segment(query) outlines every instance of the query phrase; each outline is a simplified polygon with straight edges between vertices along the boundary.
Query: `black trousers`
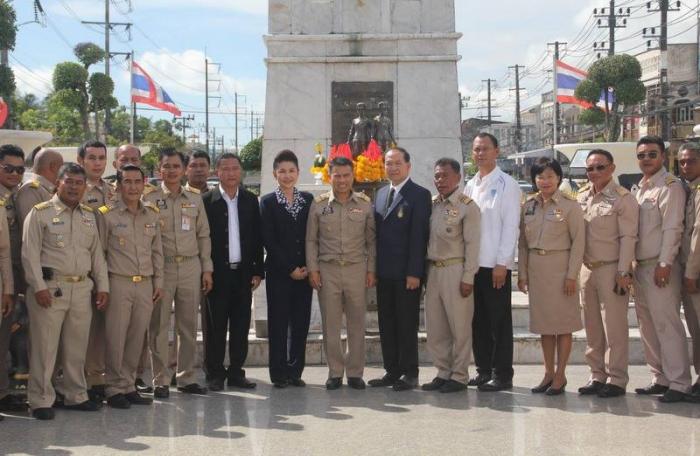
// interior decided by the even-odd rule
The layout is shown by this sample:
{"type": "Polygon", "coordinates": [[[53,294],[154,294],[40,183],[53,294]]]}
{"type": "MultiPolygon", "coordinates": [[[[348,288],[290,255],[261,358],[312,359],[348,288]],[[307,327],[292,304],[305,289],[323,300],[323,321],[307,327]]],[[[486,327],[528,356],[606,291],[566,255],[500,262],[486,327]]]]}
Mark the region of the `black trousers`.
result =
{"type": "Polygon", "coordinates": [[[214,287],[210,293],[205,305],[206,319],[206,324],[204,328],[205,348],[205,367],[208,380],[238,377],[244,376],[245,372],[242,368],[245,362],[248,351],[248,339],[251,317],[252,293],[250,279],[247,274],[242,274],[240,270],[214,270],[214,287]],[[228,333],[229,363],[228,371],[224,366],[227,331],[228,333]]]}
{"type": "Polygon", "coordinates": [[[377,285],[378,317],[383,363],[386,373],[393,377],[398,378],[403,375],[418,377],[418,335],[421,288],[410,290],[406,290],[406,280],[395,280],[379,278],[377,285]]]}
{"type": "Polygon", "coordinates": [[[313,290],[307,280],[293,280],[287,274],[271,271],[266,274],[266,284],[268,312],[269,362],[270,378],[272,382],[286,380],[290,378],[301,378],[305,363],[305,357],[306,343],[310,321],[311,303],[313,290]]]}
{"type": "Polygon", "coordinates": [[[511,381],[513,376],[513,336],[511,290],[511,270],[507,272],[505,284],[500,290],[493,287],[492,278],[493,269],[481,267],[475,276],[474,297],[475,310],[472,324],[473,336],[473,352],[478,374],[491,376],[502,381],[511,381]]]}

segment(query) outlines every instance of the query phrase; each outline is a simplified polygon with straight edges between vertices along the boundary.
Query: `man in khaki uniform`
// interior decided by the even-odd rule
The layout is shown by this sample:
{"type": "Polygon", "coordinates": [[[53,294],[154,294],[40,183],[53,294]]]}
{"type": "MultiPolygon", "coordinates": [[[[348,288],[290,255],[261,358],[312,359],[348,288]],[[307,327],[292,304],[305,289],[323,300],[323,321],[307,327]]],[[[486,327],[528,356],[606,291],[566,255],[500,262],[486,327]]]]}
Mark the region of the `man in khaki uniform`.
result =
{"type": "Polygon", "coordinates": [[[583,302],[583,313],[587,339],[586,359],[591,371],[589,382],[578,390],[581,395],[596,394],[600,397],[613,397],[623,395],[628,382],[628,321],[629,291],[639,220],[639,207],[633,195],[613,180],[614,166],[613,157],[609,152],[597,149],[590,152],[586,160],[587,174],[590,182],[579,191],[577,198],[584,212],[586,228],[586,243],[583,267],[580,274],[581,297],[583,302]]]}
{"type": "Polygon", "coordinates": [[[23,286],[24,276],[21,264],[21,233],[15,207],[15,195],[25,170],[24,163],[24,153],[21,148],[13,145],[1,145],[0,150],[0,199],[4,204],[11,248],[12,272],[14,284],[14,303],[10,301],[11,306],[3,309],[4,318],[0,324],[0,412],[11,412],[22,411],[26,409],[26,401],[18,395],[10,394],[10,384],[7,369],[8,364],[7,359],[12,334],[13,312],[14,306],[24,305],[23,300],[24,287],[23,286]]]}
{"type": "Polygon", "coordinates": [[[30,376],[28,386],[28,400],[34,416],[39,419],[54,419],[52,406],[56,396],[52,380],[57,355],[60,348],[64,380],[57,387],[63,396],[66,409],[93,411],[100,409],[100,404],[88,400],[84,368],[92,310],[91,293],[93,286],[97,289],[95,304],[99,310],[107,306],[109,286],[106,264],[101,248],[94,211],[80,203],[86,187],[85,171],[78,164],[66,164],[58,175],[58,193],[48,201],[35,206],[27,217],[23,232],[22,260],[28,285],[27,298],[30,322],[30,376]]]}
{"type": "Polygon", "coordinates": [[[685,320],[692,338],[692,361],[697,377],[691,391],[696,400],[700,399],[700,289],[698,285],[698,279],[700,279],[700,145],[687,143],[681,146],[678,159],[682,176],[689,186],[689,192],[686,204],[685,219],[685,226],[681,246],[681,263],[684,272],[683,281],[682,303],[684,308],[685,320]]]}
{"type": "Polygon", "coordinates": [[[212,286],[212,271],[210,231],[207,217],[200,194],[192,189],[187,190],[180,185],[184,173],[185,159],[183,153],[170,149],[162,151],[159,166],[163,182],[157,189],[144,191],[144,200],[155,205],[159,210],[164,259],[164,275],[163,296],[159,303],[155,303],[149,331],[149,335],[154,375],[155,397],[168,398],[171,374],[168,364],[168,330],[173,299],[175,303],[175,321],[179,341],[177,361],[177,382],[179,391],[194,394],[206,394],[207,390],[196,382],[195,367],[197,348],[197,314],[199,310],[202,290],[208,293],[212,286]]]}
{"type": "Polygon", "coordinates": [[[158,210],[153,204],[140,202],[144,186],[144,175],[141,169],[133,165],[126,165],[117,172],[117,178],[120,200],[108,206],[102,206],[98,211],[103,215],[99,219],[102,244],[105,250],[112,294],[112,305],[108,306],[105,316],[106,332],[106,394],[108,404],[115,408],[130,408],[131,404],[150,404],[152,399],[140,396],[135,387],[135,377],[148,325],[152,315],[153,303],[159,300],[162,294],[163,260],[158,210]]]}
{"type": "Polygon", "coordinates": [[[664,169],[663,164],[666,157],[664,141],[660,138],[648,136],[640,139],[637,146],[637,157],[643,176],[635,195],[640,207],[638,241],[636,248],[636,266],[634,271],[635,303],[646,360],[653,374],[652,383],[645,387],[635,389],[637,394],[663,394],[660,400],[664,402],[677,402],[684,399],[689,390],[691,381],[685,329],[680,318],[681,270],[677,256],[681,242],[685,204],[685,193],[680,181],[664,169]]]}
{"type": "Polygon", "coordinates": [[[56,183],[59,171],[63,163],[63,158],[58,152],[48,149],[43,149],[35,156],[33,168],[34,179],[28,181],[21,185],[17,192],[15,199],[16,212],[20,226],[20,231],[24,221],[31,210],[36,204],[47,201],[52,197],[56,190],[56,183]]]}
{"type": "Polygon", "coordinates": [[[326,388],[330,390],[338,389],[342,384],[343,374],[347,375],[348,385],[355,389],[365,389],[365,384],[362,378],[365,362],[365,333],[366,289],[375,286],[375,267],[376,255],[374,215],[370,199],[365,194],[353,192],[353,163],[345,158],[336,158],[330,162],[330,175],[332,191],[315,198],[309,210],[306,239],[306,255],[310,284],[318,292],[322,317],[324,349],[328,360],[329,372],[326,388]],[[343,312],[346,317],[348,354],[342,350],[341,331],[343,312]]]}
{"type": "Polygon", "coordinates": [[[434,170],[434,182],[439,195],[434,196],[430,224],[430,235],[427,252],[428,264],[425,309],[426,313],[427,347],[438,373],[432,381],[421,386],[425,391],[438,390],[442,393],[448,393],[467,390],[468,370],[472,346],[472,321],[474,310],[473,286],[474,276],[479,268],[480,228],[480,211],[476,203],[458,190],[461,179],[461,165],[453,159],[443,158],[436,162],[434,170]]]}
{"type": "MultiPolygon", "coordinates": [[[[82,203],[95,210],[103,206],[114,199],[114,190],[111,185],[102,179],[106,167],[107,155],[107,149],[105,144],[96,140],[91,140],[81,145],[78,149],[77,161],[85,170],[87,177],[87,188],[82,203]]],[[[92,401],[102,401],[105,397],[105,316],[104,312],[93,311],[86,361],[86,378],[88,385],[88,393],[92,401]]]]}
{"type": "MultiPolygon", "coordinates": [[[[13,307],[14,286],[13,282],[11,256],[10,237],[9,228],[5,211],[5,201],[0,199],[0,296],[0,325],[4,326],[4,322],[10,318],[13,307]]],[[[7,382],[7,372],[3,365],[2,371],[5,376],[4,382],[7,382]]],[[[6,396],[2,398],[6,404],[10,401],[5,400],[6,396]]],[[[3,418],[0,414],[0,422],[3,418]]],[[[7,345],[4,350],[7,352],[7,345]]]]}

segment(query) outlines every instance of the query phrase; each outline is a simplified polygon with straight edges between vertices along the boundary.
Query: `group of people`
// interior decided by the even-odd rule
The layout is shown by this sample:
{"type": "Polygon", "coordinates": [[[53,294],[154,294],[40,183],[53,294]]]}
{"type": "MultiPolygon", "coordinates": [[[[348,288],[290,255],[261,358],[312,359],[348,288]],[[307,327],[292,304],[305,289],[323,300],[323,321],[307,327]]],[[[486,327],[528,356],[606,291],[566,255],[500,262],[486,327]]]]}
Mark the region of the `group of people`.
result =
{"type": "Polygon", "coordinates": [[[11,145],[0,146],[0,292],[4,321],[0,329],[0,410],[15,410],[27,405],[8,391],[6,365],[9,314],[24,295],[30,319],[30,364],[27,399],[34,418],[54,419],[54,408],[97,411],[104,401],[114,409],[146,404],[169,396],[171,381],[182,394],[205,394],[228,387],[256,388],[245,372],[253,293],[265,278],[268,312],[270,382],[277,388],[302,387],[313,290],[317,290],[322,318],[323,344],[329,371],[325,387],[364,389],[366,289],[376,286],[384,376],[369,380],[369,386],[408,390],[418,387],[418,334],[421,297],[424,289],[427,347],[438,373],[422,390],[454,393],[475,385],[481,392],[512,389],[513,368],[512,275],[517,260],[517,286],[530,297],[530,330],[542,336],[545,376],[532,393],[563,394],[573,332],[585,326],[590,380],[579,392],[608,398],[625,394],[628,378],[628,305],[632,289],[652,382],[637,394],[658,394],[663,402],[700,399],[700,380],[691,387],[690,363],[679,309],[682,301],[693,340],[694,369],[700,368],[700,285],[700,146],[683,145],[678,162],[686,185],[665,170],[666,146],[658,137],[642,137],[636,150],[643,179],[633,193],[615,183],[613,156],[605,150],[591,150],[585,164],[590,183],[575,196],[559,191],[563,171],[556,161],[542,157],[530,170],[535,193],[524,202],[517,182],[497,167],[498,141],[489,133],[480,133],[473,141],[473,161],[479,170],[460,192],[463,165],[451,158],[438,159],[433,168],[436,196],[411,180],[411,154],[395,146],[384,155],[388,182],[372,199],[353,190],[353,161],[340,157],[329,162],[331,191],[317,196],[298,190],[299,162],[292,150],[279,151],[272,164],[277,189],[259,199],[241,186],[242,168],[239,156],[224,152],[214,164],[219,185],[208,187],[210,157],[204,152],[161,151],[158,168],[162,181],[157,187],[146,183],[138,147],[124,144],[114,152],[115,181],[104,180],[108,148],[97,140],[80,146],[76,163],[65,163],[58,152],[43,148],[33,158],[33,177],[22,182],[25,159],[22,149],[11,145]],[[196,361],[198,318],[201,309],[206,385],[197,383],[196,361]],[[150,353],[153,388],[141,380],[150,353]],[[174,359],[169,336],[172,313],[175,321],[174,359]],[[473,351],[477,375],[467,373],[473,351]],[[347,330],[346,348],[340,339],[344,318],[347,330]]]}

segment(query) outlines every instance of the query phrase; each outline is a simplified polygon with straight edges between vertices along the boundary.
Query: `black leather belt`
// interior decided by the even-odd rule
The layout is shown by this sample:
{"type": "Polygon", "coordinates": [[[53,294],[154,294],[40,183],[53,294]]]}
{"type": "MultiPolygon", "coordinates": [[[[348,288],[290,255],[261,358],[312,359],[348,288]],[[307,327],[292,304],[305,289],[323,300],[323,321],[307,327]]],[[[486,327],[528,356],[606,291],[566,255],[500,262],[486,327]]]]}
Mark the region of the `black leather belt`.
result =
{"type": "Polygon", "coordinates": [[[241,267],[241,263],[239,262],[237,263],[228,263],[229,269],[232,270],[237,270],[241,267]]]}

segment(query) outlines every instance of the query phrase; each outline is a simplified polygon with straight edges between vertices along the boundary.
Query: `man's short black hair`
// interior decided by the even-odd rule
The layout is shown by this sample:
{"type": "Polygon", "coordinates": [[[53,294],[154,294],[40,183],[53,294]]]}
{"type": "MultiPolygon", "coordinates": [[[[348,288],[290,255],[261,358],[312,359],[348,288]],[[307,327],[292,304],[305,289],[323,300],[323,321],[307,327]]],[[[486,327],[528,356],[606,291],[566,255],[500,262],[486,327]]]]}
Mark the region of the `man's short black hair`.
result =
{"type": "Polygon", "coordinates": [[[329,166],[329,172],[332,172],[335,167],[345,166],[349,166],[352,168],[354,168],[353,162],[349,159],[345,157],[336,157],[330,161],[329,166]]]}
{"type": "Polygon", "coordinates": [[[396,147],[392,147],[386,152],[393,151],[397,151],[401,153],[406,163],[410,163],[410,155],[406,149],[398,146],[394,146],[396,147]]]}
{"type": "Polygon", "coordinates": [[[475,140],[477,138],[483,139],[486,138],[490,139],[492,143],[495,148],[498,148],[498,139],[493,135],[489,133],[485,132],[480,132],[475,136],[475,140]]]}
{"type": "Polygon", "coordinates": [[[298,159],[295,153],[290,150],[286,149],[279,152],[275,157],[273,161],[273,170],[276,170],[281,162],[290,162],[294,164],[299,169],[298,159]]]}
{"type": "Polygon", "coordinates": [[[145,180],[145,174],[143,170],[139,167],[135,165],[131,164],[127,164],[123,166],[117,172],[116,177],[117,183],[121,183],[123,178],[123,174],[126,172],[133,171],[137,171],[141,174],[141,178],[145,180]]]}
{"type": "Polygon", "coordinates": [[[20,158],[24,161],[25,157],[23,150],[19,146],[12,144],[5,144],[0,147],[0,160],[3,160],[7,156],[12,156],[20,158]]]}
{"type": "Polygon", "coordinates": [[[88,148],[100,148],[104,149],[106,156],[107,154],[107,149],[106,145],[102,142],[98,140],[89,140],[84,143],[78,148],[78,158],[84,159],[88,148]]]}
{"type": "Polygon", "coordinates": [[[240,156],[230,152],[225,152],[217,158],[216,163],[216,169],[218,169],[222,161],[226,159],[232,159],[236,160],[241,168],[243,167],[242,162],[240,156]]]}
{"type": "Polygon", "coordinates": [[[659,146],[661,152],[664,153],[666,152],[666,147],[664,142],[662,138],[658,136],[653,136],[645,136],[639,139],[636,146],[637,148],[641,145],[648,144],[654,144],[659,146]]]}
{"type": "Polygon", "coordinates": [[[172,157],[176,156],[179,157],[184,168],[187,164],[187,159],[184,153],[180,151],[173,148],[166,148],[160,151],[159,158],[159,163],[161,163],[165,157],[172,157]]]}
{"type": "Polygon", "coordinates": [[[76,163],[72,162],[68,162],[63,164],[59,170],[58,177],[59,181],[63,179],[66,174],[76,175],[80,175],[87,179],[86,173],[83,167],[76,163]]]}
{"type": "Polygon", "coordinates": [[[461,167],[460,163],[456,160],[448,157],[439,158],[435,163],[434,167],[450,167],[456,173],[461,175],[461,167]]]}
{"type": "Polygon", "coordinates": [[[601,155],[605,157],[610,163],[614,163],[613,155],[608,151],[603,149],[592,149],[587,155],[586,160],[589,158],[593,155],[601,155]]]}
{"type": "Polygon", "coordinates": [[[195,149],[190,155],[188,162],[193,159],[202,158],[206,159],[207,163],[211,166],[211,159],[209,155],[206,151],[199,149],[195,149]]]}
{"type": "Polygon", "coordinates": [[[688,142],[683,144],[682,144],[679,149],[679,154],[684,151],[689,151],[693,153],[697,156],[700,156],[700,143],[696,142],[688,142]]]}
{"type": "Polygon", "coordinates": [[[537,189],[536,182],[536,176],[542,174],[546,169],[550,169],[557,175],[559,179],[560,184],[563,178],[563,171],[558,161],[548,157],[539,157],[531,167],[531,181],[534,189],[537,189]]]}

